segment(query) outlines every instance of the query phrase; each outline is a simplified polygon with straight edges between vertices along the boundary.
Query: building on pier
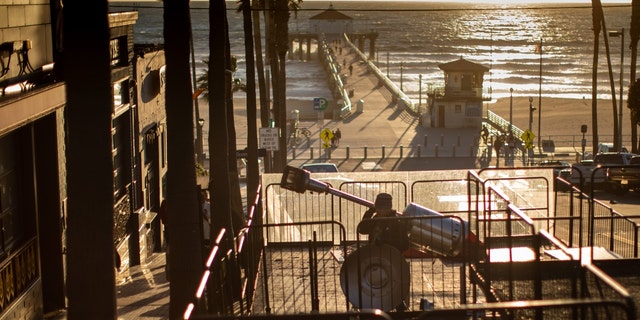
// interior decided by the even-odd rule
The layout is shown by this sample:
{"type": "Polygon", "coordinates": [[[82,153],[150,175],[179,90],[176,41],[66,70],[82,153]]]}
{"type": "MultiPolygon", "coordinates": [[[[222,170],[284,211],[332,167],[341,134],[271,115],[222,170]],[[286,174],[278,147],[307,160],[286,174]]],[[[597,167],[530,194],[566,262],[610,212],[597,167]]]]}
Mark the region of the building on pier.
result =
{"type": "Polygon", "coordinates": [[[480,129],[482,124],[482,103],[485,99],[483,95],[483,77],[485,72],[489,71],[489,68],[473,62],[461,58],[447,63],[440,64],[439,68],[444,71],[444,88],[433,88],[429,93],[428,109],[425,117],[427,121],[432,127],[443,128],[475,128],[480,129]]]}

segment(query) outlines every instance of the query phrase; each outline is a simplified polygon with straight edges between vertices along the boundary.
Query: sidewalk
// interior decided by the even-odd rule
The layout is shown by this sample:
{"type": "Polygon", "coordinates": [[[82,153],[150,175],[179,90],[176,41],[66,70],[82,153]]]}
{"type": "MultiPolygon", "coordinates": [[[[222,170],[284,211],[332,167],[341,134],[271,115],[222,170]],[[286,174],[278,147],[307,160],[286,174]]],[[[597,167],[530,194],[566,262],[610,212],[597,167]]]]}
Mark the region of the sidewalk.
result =
{"type": "MultiPolygon", "coordinates": [[[[166,257],[165,252],[155,253],[149,258],[147,263],[137,266],[126,268],[121,272],[116,272],[116,287],[117,309],[118,320],[151,319],[169,319],[169,282],[167,282],[165,273],[166,257]]],[[[45,319],[54,320],[67,320],[66,309],[56,313],[52,313],[45,315],[45,319]]]]}

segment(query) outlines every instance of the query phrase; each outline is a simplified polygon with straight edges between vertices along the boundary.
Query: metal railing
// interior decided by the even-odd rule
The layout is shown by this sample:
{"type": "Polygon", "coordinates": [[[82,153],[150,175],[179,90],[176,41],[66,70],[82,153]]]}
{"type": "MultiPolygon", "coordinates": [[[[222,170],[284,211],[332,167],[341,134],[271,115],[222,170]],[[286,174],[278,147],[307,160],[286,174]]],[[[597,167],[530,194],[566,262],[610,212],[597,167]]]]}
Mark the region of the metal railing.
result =
{"type": "MultiPolygon", "coordinates": [[[[412,276],[408,305],[412,311],[405,315],[428,317],[466,310],[470,320],[493,313],[505,316],[551,319],[590,319],[594,313],[606,319],[633,319],[636,312],[633,297],[609,274],[611,266],[604,262],[584,259],[580,248],[586,244],[598,246],[624,257],[637,257],[637,228],[630,219],[618,215],[601,203],[591,200],[574,187],[556,188],[552,205],[548,200],[533,202],[526,198],[536,198],[528,189],[518,190],[513,183],[527,181],[531,185],[541,185],[544,193],[550,193],[547,179],[531,174],[518,180],[514,169],[499,169],[505,178],[483,177],[484,173],[468,172],[466,179],[440,180],[416,180],[409,189],[405,186],[412,181],[368,181],[338,180],[340,190],[371,200],[380,191],[393,194],[394,207],[406,206],[408,200],[436,204],[434,195],[420,194],[427,189],[436,189],[454,197],[467,206],[454,209],[442,206],[450,214],[433,217],[403,217],[407,220],[458,218],[465,231],[467,227],[480,242],[472,245],[466,242],[463,249],[465,260],[442,260],[438,254],[417,254],[407,257],[412,276]],[[519,300],[519,306],[503,302],[519,300]],[[468,303],[489,302],[480,306],[468,303]],[[591,234],[595,229],[600,233],[596,236],[591,234]]],[[[260,317],[264,314],[272,318],[284,318],[301,312],[322,319],[328,315],[342,316],[351,310],[351,304],[342,293],[344,289],[340,271],[347,256],[365,245],[356,231],[364,208],[330,194],[318,193],[295,193],[272,183],[266,186],[263,200],[259,188],[256,201],[251,207],[247,224],[236,237],[237,253],[221,250],[219,237],[210,253],[201,284],[190,307],[190,318],[214,319],[213,314],[233,314],[242,318],[260,317]],[[240,279],[241,286],[234,286],[233,276],[240,279]],[[228,272],[235,266],[239,272],[228,272]]],[[[624,280],[631,275],[618,272],[614,275],[624,280]]],[[[435,241],[422,239],[418,243],[435,241]]]]}

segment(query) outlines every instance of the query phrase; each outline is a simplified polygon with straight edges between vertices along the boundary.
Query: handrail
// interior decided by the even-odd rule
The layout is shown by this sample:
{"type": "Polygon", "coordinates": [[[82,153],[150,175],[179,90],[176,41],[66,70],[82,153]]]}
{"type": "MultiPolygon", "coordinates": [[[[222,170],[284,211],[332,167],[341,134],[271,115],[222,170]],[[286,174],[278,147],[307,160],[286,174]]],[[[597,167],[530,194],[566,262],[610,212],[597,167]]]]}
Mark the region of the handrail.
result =
{"type": "Polygon", "coordinates": [[[192,302],[188,304],[183,315],[183,319],[191,319],[191,315],[195,310],[196,305],[201,298],[203,297],[204,291],[207,286],[211,273],[214,261],[219,250],[220,244],[227,230],[223,228],[220,231],[210,252],[209,256],[205,265],[206,266],[205,270],[202,275],[194,297],[192,302]]]}

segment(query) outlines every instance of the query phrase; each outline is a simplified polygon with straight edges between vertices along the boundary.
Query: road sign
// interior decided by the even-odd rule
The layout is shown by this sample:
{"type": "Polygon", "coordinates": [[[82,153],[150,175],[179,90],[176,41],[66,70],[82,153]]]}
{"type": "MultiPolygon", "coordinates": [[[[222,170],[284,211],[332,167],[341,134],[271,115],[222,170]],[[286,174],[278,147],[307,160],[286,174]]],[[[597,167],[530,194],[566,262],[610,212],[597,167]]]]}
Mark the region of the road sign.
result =
{"type": "Polygon", "coordinates": [[[325,98],[314,98],[313,104],[314,110],[321,111],[325,110],[328,106],[328,100],[325,98]]]}
{"type": "Polygon", "coordinates": [[[331,141],[334,135],[332,131],[330,129],[326,128],[320,132],[320,138],[324,143],[331,141]]]}
{"type": "Polygon", "coordinates": [[[276,128],[260,128],[259,135],[259,148],[263,148],[269,151],[279,151],[279,128],[275,127],[276,128]]]}
{"type": "Polygon", "coordinates": [[[535,134],[533,134],[533,132],[528,129],[526,131],[525,130],[521,136],[521,139],[526,143],[532,143],[533,139],[535,138],[535,134]]]}

